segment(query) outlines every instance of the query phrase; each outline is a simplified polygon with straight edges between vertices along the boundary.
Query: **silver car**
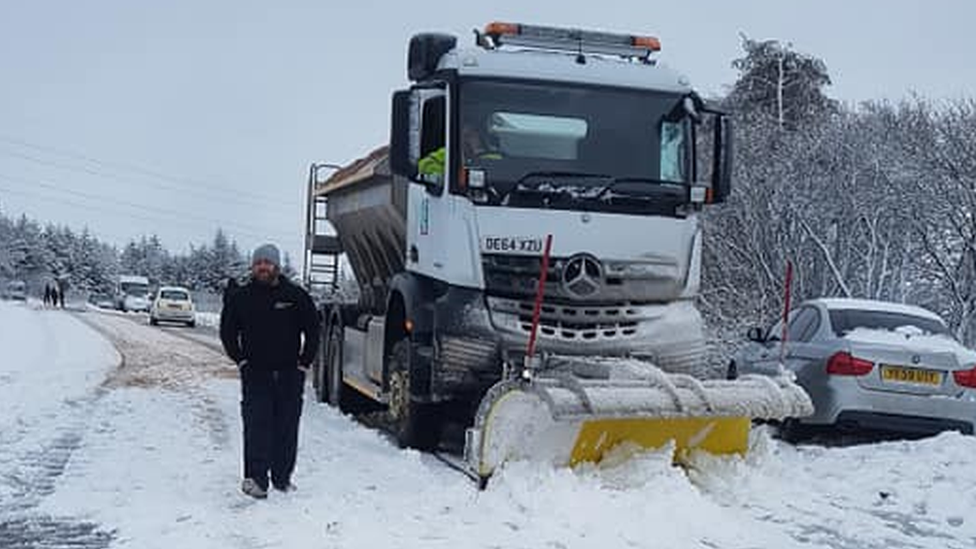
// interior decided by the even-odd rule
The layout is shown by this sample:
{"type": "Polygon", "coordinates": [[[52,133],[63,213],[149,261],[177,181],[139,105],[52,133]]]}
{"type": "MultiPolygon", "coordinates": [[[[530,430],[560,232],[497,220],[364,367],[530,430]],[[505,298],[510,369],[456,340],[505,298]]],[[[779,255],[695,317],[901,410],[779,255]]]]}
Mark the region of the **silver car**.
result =
{"type": "Polygon", "coordinates": [[[922,308],[876,301],[845,299],[816,299],[804,303],[790,315],[786,345],[782,344],[782,320],[765,332],[755,327],[748,332],[750,342],[737,353],[729,364],[729,378],[748,373],[773,374],[783,367],[795,372],[799,383],[810,395],[816,408],[813,416],[787,422],[784,435],[798,438],[808,433],[814,425],[917,434],[929,434],[951,429],[972,435],[976,421],[976,353],[954,340],[940,316],[922,308]]]}

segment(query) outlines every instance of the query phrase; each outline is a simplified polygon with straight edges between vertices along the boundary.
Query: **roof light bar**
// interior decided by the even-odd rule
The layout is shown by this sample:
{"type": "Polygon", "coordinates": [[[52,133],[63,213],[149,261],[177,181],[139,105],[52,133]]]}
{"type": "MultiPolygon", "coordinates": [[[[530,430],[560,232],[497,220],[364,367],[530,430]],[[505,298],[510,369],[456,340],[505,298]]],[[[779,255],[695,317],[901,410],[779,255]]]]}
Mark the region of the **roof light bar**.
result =
{"type": "Polygon", "coordinates": [[[513,45],[544,49],[551,49],[578,52],[599,53],[632,57],[649,57],[651,53],[660,51],[661,45],[658,38],[651,36],[641,36],[543,26],[498,22],[492,22],[485,26],[484,35],[490,38],[492,46],[513,45]]]}

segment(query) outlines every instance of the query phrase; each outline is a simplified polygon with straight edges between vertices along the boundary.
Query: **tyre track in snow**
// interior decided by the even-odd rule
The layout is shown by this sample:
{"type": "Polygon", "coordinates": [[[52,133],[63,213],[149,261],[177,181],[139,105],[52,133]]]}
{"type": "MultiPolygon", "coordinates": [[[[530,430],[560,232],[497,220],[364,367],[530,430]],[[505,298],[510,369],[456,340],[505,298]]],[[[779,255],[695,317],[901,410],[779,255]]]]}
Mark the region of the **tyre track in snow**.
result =
{"type": "Polygon", "coordinates": [[[123,387],[151,388],[182,393],[191,396],[194,415],[206,427],[212,442],[219,445],[226,445],[229,434],[228,424],[214,398],[206,389],[206,381],[216,378],[237,378],[237,370],[216,348],[169,330],[161,330],[138,323],[125,316],[106,314],[84,314],[79,316],[87,324],[100,333],[114,345],[123,358],[123,365],[111,374],[104,385],[107,390],[123,387]]]}
{"type": "MultiPolygon", "coordinates": [[[[0,540],[4,549],[60,548],[101,549],[108,547],[115,535],[114,531],[106,530],[96,523],[71,517],[55,516],[37,510],[43,499],[53,493],[69,462],[82,443],[88,424],[91,410],[105,393],[105,388],[98,386],[83,396],[66,399],[58,404],[55,410],[44,415],[40,424],[29,425],[31,430],[54,427],[54,433],[46,441],[23,450],[14,457],[4,456],[8,468],[0,475],[0,484],[5,492],[0,494],[0,540]]],[[[54,331],[47,316],[41,316],[43,347],[53,354],[57,352],[58,340],[51,335],[54,331]]],[[[14,441],[6,440],[3,448],[11,447],[14,441]]]]}
{"type": "MultiPolygon", "coordinates": [[[[140,316],[88,313],[81,316],[85,322],[111,342],[123,358],[123,364],[108,377],[103,385],[105,390],[147,389],[179,394],[181,403],[185,402],[195,426],[202,427],[210,447],[224,450],[232,445],[230,423],[217,397],[207,389],[214,379],[237,379],[237,369],[224,355],[219,343],[204,340],[205,335],[194,337],[175,328],[152,327],[139,321],[140,316]]],[[[265,546],[262,541],[242,533],[232,533],[217,546],[229,546],[249,549],[265,546]]],[[[244,499],[230,504],[231,514],[246,514],[255,502],[244,499]]],[[[194,437],[195,431],[189,426],[186,437],[194,437]]],[[[147,443],[155,446],[155,440],[147,443]]]]}
{"type": "MultiPolygon", "coordinates": [[[[204,378],[233,376],[237,372],[218,354],[212,345],[202,349],[203,343],[169,332],[165,333],[152,329],[138,330],[139,324],[128,318],[82,313],[72,315],[111,342],[118,352],[120,359],[101,384],[83,396],[64,400],[53,413],[47,413],[44,418],[45,426],[54,432],[44,440],[5,460],[11,464],[0,475],[0,483],[5,489],[0,496],[0,544],[5,549],[65,548],[88,549],[106,549],[117,537],[117,532],[94,522],[47,514],[37,510],[44,499],[54,493],[74,454],[82,447],[94,413],[105,395],[120,387],[158,388],[193,394],[194,414],[215,444],[226,445],[228,434],[227,423],[216,403],[202,388],[204,378]],[[174,335],[180,344],[172,345],[174,335]]],[[[58,344],[44,318],[43,347],[56,349],[58,344]]],[[[251,546],[250,541],[241,539],[241,546],[251,546]]]]}

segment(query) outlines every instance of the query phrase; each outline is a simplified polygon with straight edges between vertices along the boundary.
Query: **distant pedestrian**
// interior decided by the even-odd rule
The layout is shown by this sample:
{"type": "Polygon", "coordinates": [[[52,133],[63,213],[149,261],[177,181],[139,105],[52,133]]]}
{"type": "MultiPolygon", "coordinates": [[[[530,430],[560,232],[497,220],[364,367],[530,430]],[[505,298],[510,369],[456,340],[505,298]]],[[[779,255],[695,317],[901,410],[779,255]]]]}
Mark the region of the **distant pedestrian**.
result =
{"type": "Polygon", "coordinates": [[[50,284],[46,284],[45,286],[43,300],[44,306],[50,306],[52,299],[51,288],[50,284]]]}
{"type": "Polygon", "coordinates": [[[51,301],[51,305],[56,308],[58,304],[59,293],[57,288],[52,286],[51,289],[50,299],[51,301]]]}
{"type": "Polygon", "coordinates": [[[244,493],[258,499],[267,498],[269,482],[280,492],[294,489],[291,479],[297,455],[298,431],[306,373],[317,352],[319,320],[311,298],[303,289],[281,276],[280,253],[274,245],[266,244],[256,249],[252,256],[250,281],[235,290],[225,293],[225,303],[221,315],[220,336],[226,353],[238,366],[242,384],[242,410],[244,445],[244,478],[241,488],[244,493]]]}
{"type": "Polygon", "coordinates": [[[65,305],[65,292],[64,288],[58,285],[58,289],[57,294],[58,301],[57,305],[63,309],[65,305]]]}

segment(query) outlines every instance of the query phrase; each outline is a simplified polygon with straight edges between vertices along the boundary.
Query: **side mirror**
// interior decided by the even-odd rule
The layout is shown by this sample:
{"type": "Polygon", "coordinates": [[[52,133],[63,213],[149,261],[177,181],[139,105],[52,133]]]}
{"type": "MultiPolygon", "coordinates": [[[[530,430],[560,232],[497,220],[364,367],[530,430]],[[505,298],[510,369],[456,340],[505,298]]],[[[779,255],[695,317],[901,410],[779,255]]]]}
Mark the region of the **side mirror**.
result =
{"type": "Polygon", "coordinates": [[[436,33],[423,33],[412,36],[408,49],[408,78],[412,81],[422,81],[433,75],[442,56],[456,47],[457,38],[451,35],[436,33]]]}
{"type": "Polygon", "coordinates": [[[718,114],[715,118],[713,143],[714,147],[712,159],[713,164],[711,185],[712,189],[712,203],[724,203],[731,192],[731,184],[734,152],[732,126],[731,120],[724,114],[718,114]]]}
{"type": "Polygon", "coordinates": [[[389,156],[391,173],[413,180],[416,174],[416,166],[410,159],[410,147],[409,143],[411,95],[410,91],[403,90],[394,92],[392,99],[392,112],[389,156]]]}
{"type": "Polygon", "coordinates": [[[763,329],[759,327],[750,327],[747,332],[747,340],[758,343],[765,343],[765,335],[763,329]]]}

